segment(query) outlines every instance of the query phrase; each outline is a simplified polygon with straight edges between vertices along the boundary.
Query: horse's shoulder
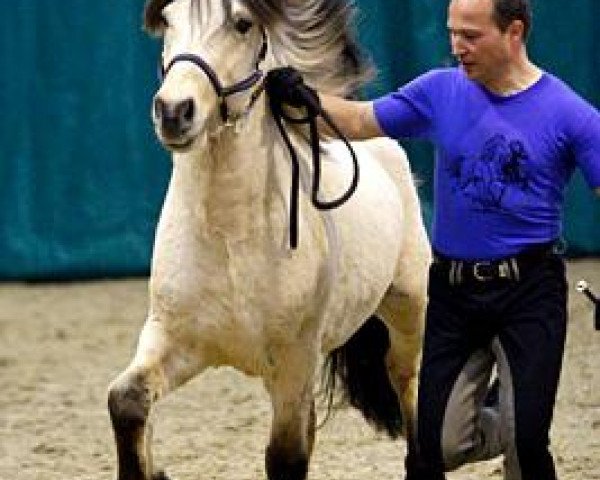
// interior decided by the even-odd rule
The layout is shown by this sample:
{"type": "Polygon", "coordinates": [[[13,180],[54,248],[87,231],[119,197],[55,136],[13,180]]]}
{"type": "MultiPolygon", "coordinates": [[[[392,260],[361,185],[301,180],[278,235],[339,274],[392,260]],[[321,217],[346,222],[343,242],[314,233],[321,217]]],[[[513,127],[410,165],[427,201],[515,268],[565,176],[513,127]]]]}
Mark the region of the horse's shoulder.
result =
{"type": "Polygon", "coordinates": [[[385,137],[379,137],[369,140],[363,141],[364,147],[378,160],[383,163],[395,163],[403,168],[408,168],[408,161],[406,153],[400,144],[395,140],[385,137]]]}
{"type": "Polygon", "coordinates": [[[398,185],[413,185],[413,179],[409,162],[405,151],[397,141],[387,138],[377,138],[361,142],[369,157],[369,160],[377,162],[395,182],[398,185]]]}

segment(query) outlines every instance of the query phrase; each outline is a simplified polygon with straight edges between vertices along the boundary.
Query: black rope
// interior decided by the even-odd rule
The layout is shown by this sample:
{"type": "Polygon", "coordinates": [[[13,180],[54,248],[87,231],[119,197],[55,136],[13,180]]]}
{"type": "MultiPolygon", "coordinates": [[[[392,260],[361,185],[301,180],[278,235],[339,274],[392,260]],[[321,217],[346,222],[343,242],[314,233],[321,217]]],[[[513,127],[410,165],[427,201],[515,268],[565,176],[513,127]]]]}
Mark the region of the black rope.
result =
{"type": "Polygon", "coordinates": [[[356,154],[348,141],[326,112],[318,105],[308,104],[306,117],[299,118],[291,117],[284,112],[282,103],[275,97],[269,96],[269,104],[273,117],[290,155],[292,171],[290,198],[290,248],[297,249],[298,239],[299,192],[300,182],[299,178],[300,170],[298,157],[295,149],[284,126],[283,121],[294,124],[309,124],[309,143],[311,148],[313,167],[313,179],[311,193],[311,202],[318,210],[331,210],[339,207],[347,201],[354,193],[357,187],[359,179],[359,166],[356,154]],[[336,199],[328,201],[320,200],[319,196],[321,176],[321,162],[317,120],[319,114],[336,135],[346,146],[352,158],[353,166],[353,176],[351,184],[344,194],[336,199]]]}

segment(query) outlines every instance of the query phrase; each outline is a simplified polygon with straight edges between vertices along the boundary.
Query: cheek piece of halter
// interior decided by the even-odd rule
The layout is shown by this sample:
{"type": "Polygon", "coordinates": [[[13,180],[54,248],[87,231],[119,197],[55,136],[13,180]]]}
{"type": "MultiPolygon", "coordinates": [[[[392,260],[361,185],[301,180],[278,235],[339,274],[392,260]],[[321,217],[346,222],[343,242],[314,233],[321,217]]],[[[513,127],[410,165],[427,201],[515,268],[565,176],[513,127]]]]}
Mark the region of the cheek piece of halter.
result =
{"type": "MultiPolygon", "coordinates": [[[[229,113],[226,101],[227,97],[231,95],[249,90],[261,80],[264,73],[260,70],[259,65],[265,58],[267,49],[267,38],[264,30],[262,30],[262,44],[255,66],[255,70],[247,77],[238,82],[228,86],[223,85],[214,70],[204,59],[197,55],[189,53],[183,53],[174,56],[165,68],[159,59],[158,77],[161,84],[170,70],[177,62],[190,62],[197,66],[207,77],[219,99],[219,112],[223,122],[227,122],[229,118],[229,113]]],[[[251,105],[255,101],[260,90],[251,97],[251,105]]]]}

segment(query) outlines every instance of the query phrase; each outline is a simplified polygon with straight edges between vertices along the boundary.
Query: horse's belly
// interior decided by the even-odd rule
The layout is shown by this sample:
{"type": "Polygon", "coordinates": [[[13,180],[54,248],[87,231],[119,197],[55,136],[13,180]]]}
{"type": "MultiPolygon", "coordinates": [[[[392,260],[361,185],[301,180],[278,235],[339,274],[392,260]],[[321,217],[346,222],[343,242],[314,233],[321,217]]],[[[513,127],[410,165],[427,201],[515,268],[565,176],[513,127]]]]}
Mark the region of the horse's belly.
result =
{"type": "MultiPolygon", "coordinates": [[[[411,233],[403,231],[405,213],[398,186],[367,148],[365,144],[359,143],[355,147],[361,161],[361,177],[356,192],[346,204],[331,213],[334,234],[336,238],[336,243],[340,245],[336,278],[330,287],[330,307],[327,312],[325,323],[323,344],[326,350],[345,342],[349,334],[354,331],[365,318],[374,312],[394,277],[403,241],[403,236],[411,233]]],[[[402,161],[402,158],[393,158],[389,161],[402,161]]],[[[339,145],[331,153],[336,152],[339,145]]]]}

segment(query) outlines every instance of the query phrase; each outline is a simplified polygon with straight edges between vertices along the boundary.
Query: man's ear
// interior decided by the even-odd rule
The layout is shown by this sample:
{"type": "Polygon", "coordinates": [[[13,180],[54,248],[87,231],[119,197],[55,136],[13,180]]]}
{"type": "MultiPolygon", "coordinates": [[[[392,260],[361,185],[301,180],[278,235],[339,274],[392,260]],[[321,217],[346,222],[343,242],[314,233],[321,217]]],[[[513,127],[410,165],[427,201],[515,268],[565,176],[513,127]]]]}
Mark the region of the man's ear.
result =
{"type": "Polygon", "coordinates": [[[517,19],[512,21],[508,27],[507,32],[511,40],[511,43],[524,43],[525,41],[524,35],[525,29],[524,23],[520,20],[517,19]]]}

